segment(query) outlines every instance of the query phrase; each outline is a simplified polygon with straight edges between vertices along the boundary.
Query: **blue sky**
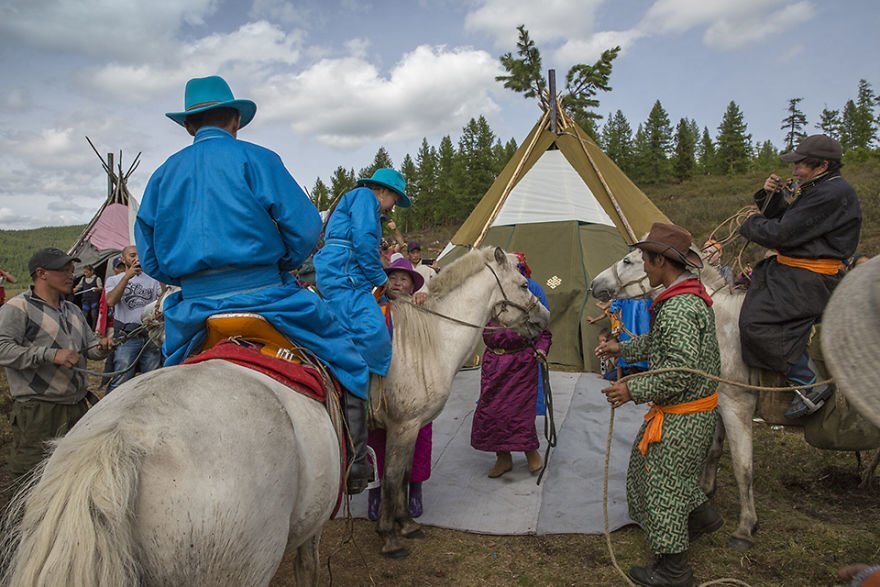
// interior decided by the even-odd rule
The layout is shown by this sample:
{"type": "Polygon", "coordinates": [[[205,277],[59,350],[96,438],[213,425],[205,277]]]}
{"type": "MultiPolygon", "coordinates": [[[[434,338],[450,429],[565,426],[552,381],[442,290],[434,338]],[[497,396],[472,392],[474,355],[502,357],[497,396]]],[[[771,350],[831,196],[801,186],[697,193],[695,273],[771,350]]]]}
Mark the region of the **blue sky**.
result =
{"type": "Polygon", "coordinates": [[[469,118],[485,114],[500,139],[521,141],[539,115],[536,104],[504,89],[493,78],[501,72],[497,57],[515,48],[516,26],[524,23],[541,49],[545,68],[556,67],[560,79],[574,62],[592,63],[603,49],[619,44],[624,48],[614,65],[612,92],[601,96],[600,114],[621,109],[635,129],[659,98],[675,123],[682,116],[692,117],[714,135],[728,101],[735,100],[743,110],[753,140],[782,144],[780,125],[789,98],[800,97],[811,128],[823,107],[842,108],[864,77],[879,91],[876,60],[880,54],[880,5],[870,1],[766,0],[438,0],[434,1],[306,0],[0,0],[0,229],[86,223],[104,198],[106,179],[84,138],[88,134],[102,152],[123,150],[128,160],[142,150],[142,163],[130,182],[137,197],[154,169],[191,140],[182,129],[164,117],[164,112],[182,109],[184,84],[188,78],[216,74],[226,77],[237,97],[254,99],[259,106],[255,121],[238,136],[278,151],[297,181],[309,189],[320,175],[326,182],[337,165],[359,168],[368,164],[379,146],[387,147],[396,165],[426,137],[435,146],[446,133],[455,140],[469,118]]]}

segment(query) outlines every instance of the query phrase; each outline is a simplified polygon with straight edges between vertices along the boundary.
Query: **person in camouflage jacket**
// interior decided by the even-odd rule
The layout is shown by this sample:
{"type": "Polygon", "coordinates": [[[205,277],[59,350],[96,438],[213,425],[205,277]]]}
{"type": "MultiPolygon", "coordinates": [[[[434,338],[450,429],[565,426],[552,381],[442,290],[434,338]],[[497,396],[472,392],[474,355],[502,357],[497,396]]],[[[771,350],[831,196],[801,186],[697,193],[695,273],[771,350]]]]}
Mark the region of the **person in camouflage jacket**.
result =
{"type": "MultiPolygon", "coordinates": [[[[687,558],[690,539],[720,528],[722,521],[700,488],[699,481],[712,440],[717,421],[716,382],[700,375],[675,371],[651,374],[603,389],[611,406],[615,408],[630,400],[652,405],[633,447],[627,477],[627,497],[630,515],[644,530],[649,548],[657,557],[652,567],[632,567],[629,575],[637,584],[652,586],[689,586],[695,584],[687,558]]],[[[596,351],[599,356],[622,356],[628,361],[648,360],[652,371],[669,368],[693,368],[717,376],[720,371],[720,358],[711,299],[699,279],[689,269],[703,266],[699,256],[690,250],[691,236],[686,230],[674,225],[656,223],[646,239],[634,245],[643,250],[644,266],[652,287],[666,286],[650,307],[651,328],[648,333],[621,343],[610,341],[600,344],[596,351]]]]}

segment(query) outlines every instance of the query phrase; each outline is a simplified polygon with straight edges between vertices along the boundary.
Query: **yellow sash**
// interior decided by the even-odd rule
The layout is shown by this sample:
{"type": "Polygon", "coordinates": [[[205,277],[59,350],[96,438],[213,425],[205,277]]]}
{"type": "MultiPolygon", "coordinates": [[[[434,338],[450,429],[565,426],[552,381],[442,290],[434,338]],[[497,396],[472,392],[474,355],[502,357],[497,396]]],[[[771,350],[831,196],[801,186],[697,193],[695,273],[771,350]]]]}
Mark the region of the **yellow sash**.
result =
{"type": "Polygon", "coordinates": [[[646,455],[649,445],[661,441],[663,428],[664,414],[684,414],[710,411],[718,405],[718,396],[717,391],[707,397],[680,404],[664,406],[652,404],[650,411],[644,416],[644,420],[648,423],[638,448],[642,454],[646,455]]]}
{"type": "Polygon", "coordinates": [[[790,257],[780,254],[776,254],[777,262],[783,265],[810,270],[813,272],[825,275],[836,275],[839,271],[843,269],[843,262],[837,259],[806,259],[790,257]]]}

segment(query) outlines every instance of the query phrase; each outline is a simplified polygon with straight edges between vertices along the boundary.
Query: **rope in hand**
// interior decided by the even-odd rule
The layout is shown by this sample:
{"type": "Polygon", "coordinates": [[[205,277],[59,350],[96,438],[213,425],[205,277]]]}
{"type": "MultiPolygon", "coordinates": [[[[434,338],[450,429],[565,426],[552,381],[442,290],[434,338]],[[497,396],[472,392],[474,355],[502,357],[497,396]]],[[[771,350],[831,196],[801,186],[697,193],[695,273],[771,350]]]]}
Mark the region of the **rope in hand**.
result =
{"type": "Polygon", "coordinates": [[[556,447],[557,443],[557,432],[555,424],[552,393],[550,383],[549,370],[546,356],[542,353],[535,353],[542,375],[545,402],[544,425],[544,433],[547,444],[544,457],[543,465],[536,481],[536,485],[540,485],[543,477],[549,465],[551,448],[556,447]]]}
{"type": "MultiPolygon", "coordinates": [[[[606,452],[604,464],[603,499],[604,533],[606,544],[613,565],[628,586],[636,587],[634,583],[618,564],[612,544],[609,524],[608,503],[608,487],[615,412],[616,408],[612,407],[609,422],[609,428],[606,443],[606,452]]],[[[823,381],[808,385],[783,387],[773,387],[759,386],[742,383],[715,376],[700,370],[699,369],[683,368],[665,368],[635,373],[621,378],[619,382],[624,383],[632,379],[669,372],[684,372],[699,375],[720,382],[757,391],[791,391],[798,389],[809,388],[832,383],[833,379],[823,381]]],[[[749,584],[736,578],[721,578],[702,583],[698,587],[709,587],[715,585],[736,585],[742,587],[753,587],[749,584]]]]}
{"type": "MultiPolygon", "coordinates": [[[[85,368],[75,367],[71,368],[73,371],[95,376],[104,377],[114,377],[125,373],[135,368],[138,363],[140,358],[150,343],[156,343],[157,335],[148,335],[146,341],[130,365],[124,369],[116,371],[106,372],[96,371],[85,368]]],[[[125,334],[115,342],[125,342],[139,334],[140,331],[147,328],[143,325],[125,334]]],[[[99,345],[94,343],[83,350],[87,351],[99,345]]]]}

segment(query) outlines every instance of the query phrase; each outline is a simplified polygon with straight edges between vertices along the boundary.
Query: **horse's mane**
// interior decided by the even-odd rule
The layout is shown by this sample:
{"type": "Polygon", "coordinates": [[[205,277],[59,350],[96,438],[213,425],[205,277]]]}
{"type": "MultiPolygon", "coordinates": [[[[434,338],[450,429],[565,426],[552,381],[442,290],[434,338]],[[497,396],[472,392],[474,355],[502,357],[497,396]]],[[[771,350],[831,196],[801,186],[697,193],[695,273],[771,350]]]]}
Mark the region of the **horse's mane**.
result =
{"type": "MultiPolygon", "coordinates": [[[[410,298],[391,301],[391,308],[394,327],[393,340],[394,352],[398,354],[403,358],[410,354],[422,359],[435,356],[439,351],[439,346],[436,339],[435,330],[432,325],[431,316],[413,305],[410,298]]],[[[420,364],[419,360],[411,364],[420,364]]]]}
{"type": "Polygon", "coordinates": [[[430,298],[441,299],[462,284],[465,280],[483,269],[486,263],[493,259],[494,248],[490,247],[472,250],[442,270],[430,283],[429,288],[430,298]]]}

